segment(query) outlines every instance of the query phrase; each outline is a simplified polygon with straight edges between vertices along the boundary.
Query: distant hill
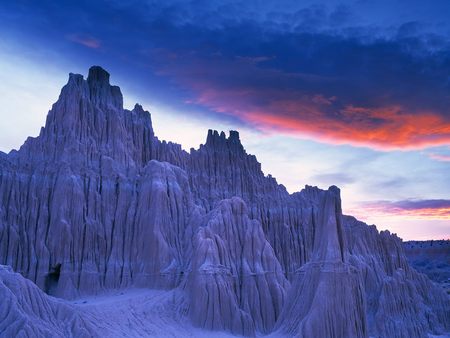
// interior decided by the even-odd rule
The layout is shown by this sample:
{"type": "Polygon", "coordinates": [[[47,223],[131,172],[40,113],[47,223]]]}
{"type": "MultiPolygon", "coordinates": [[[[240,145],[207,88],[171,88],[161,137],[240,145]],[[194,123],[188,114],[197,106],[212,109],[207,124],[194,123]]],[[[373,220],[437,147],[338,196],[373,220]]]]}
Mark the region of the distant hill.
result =
{"type": "Polygon", "coordinates": [[[427,275],[432,280],[440,284],[450,295],[450,240],[430,240],[428,241],[408,241],[404,242],[405,252],[410,263],[415,269],[427,275]]]}

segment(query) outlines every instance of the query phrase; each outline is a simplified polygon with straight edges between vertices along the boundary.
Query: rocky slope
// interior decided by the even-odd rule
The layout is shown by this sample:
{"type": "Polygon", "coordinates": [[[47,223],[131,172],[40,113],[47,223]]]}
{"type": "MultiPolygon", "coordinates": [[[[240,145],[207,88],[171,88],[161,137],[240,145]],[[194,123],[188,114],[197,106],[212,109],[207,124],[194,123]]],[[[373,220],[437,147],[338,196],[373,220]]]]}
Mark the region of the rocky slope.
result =
{"type": "MultiPolygon", "coordinates": [[[[428,333],[442,334],[450,330],[450,305],[448,297],[426,277],[409,267],[400,239],[388,232],[380,232],[351,217],[342,215],[338,188],[332,187],[326,191],[307,186],[301,192],[290,194],[270,176],[264,176],[255,157],[246,153],[237,132],[223,133],[209,131],[205,144],[187,154],[179,145],[160,141],[154,134],[149,113],[137,104],[132,111],[124,109],[120,88],[110,85],[108,73],[99,67],[92,67],[86,80],[80,75],[71,74],[38,137],[28,139],[20,149],[7,154],[0,153],[0,263],[8,265],[49,294],[68,299],[130,287],[156,288],[177,290],[176,313],[200,328],[227,331],[248,336],[273,333],[306,337],[426,337],[428,333]]],[[[33,299],[19,299],[18,304],[27,304],[33,299]]],[[[9,323],[0,317],[0,326],[9,323]]]]}
{"type": "Polygon", "coordinates": [[[0,335],[4,337],[62,337],[66,336],[89,337],[96,333],[94,328],[84,321],[81,311],[62,301],[48,296],[30,281],[24,278],[19,274],[13,272],[10,267],[0,266],[0,298],[2,301],[0,308],[0,335]]]}

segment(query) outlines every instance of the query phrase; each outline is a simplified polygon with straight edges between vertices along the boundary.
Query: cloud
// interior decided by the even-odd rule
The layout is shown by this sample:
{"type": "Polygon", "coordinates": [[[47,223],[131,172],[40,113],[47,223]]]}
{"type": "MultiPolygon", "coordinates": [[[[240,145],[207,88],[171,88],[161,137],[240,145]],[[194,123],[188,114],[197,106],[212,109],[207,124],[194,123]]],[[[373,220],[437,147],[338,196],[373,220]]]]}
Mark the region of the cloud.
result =
{"type": "MultiPolygon", "coordinates": [[[[365,146],[379,150],[410,149],[421,149],[434,146],[450,144],[450,122],[440,115],[434,112],[410,113],[400,106],[389,106],[373,108],[357,107],[350,105],[340,109],[332,110],[332,98],[327,98],[320,94],[309,95],[301,92],[272,92],[256,91],[250,88],[246,90],[215,90],[212,85],[199,94],[196,103],[204,105],[218,113],[231,114],[265,132],[283,133],[333,144],[348,144],[356,146],[365,146]]],[[[445,156],[431,155],[432,158],[443,160],[445,156]]]]}
{"type": "Polygon", "coordinates": [[[89,48],[96,49],[100,48],[101,44],[100,41],[92,37],[83,35],[72,34],[67,37],[69,41],[71,41],[89,48]]]}
{"type": "MultiPolygon", "coordinates": [[[[382,2],[374,8],[362,2],[343,4],[339,1],[306,5],[295,1],[267,2],[250,1],[225,3],[219,1],[200,2],[172,0],[164,2],[144,1],[122,2],[118,1],[80,2],[75,5],[43,1],[40,5],[18,6],[8,3],[9,10],[20,12],[19,17],[0,14],[0,21],[21,30],[42,32],[40,39],[49,41],[75,60],[92,60],[92,54],[61,43],[61,35],[68,40],[95,50],[101,47],[103,63],[115,65],[114,74],[134,78],[151,97],[171,103],[174,109],[191,108],[222,120],[230,119],[269,133],[281,133],[336,144],[348,144],[386,150],[397,149],[417,149],[450,144],[450,79],[450,43],[444,28],[431,29],[425,24],[428,18],[419,1],[408,4],[408,14],[404,21],[396,14],[404,12],[405,5],[389,15],[388,2],[382,2]],[[72,32],[89,32],[93,35],[74,34],[72,32]]],[[[445,1],[436,5],[435,17],[443,17],[445,1]]]]}
{"type": "Polygon", "coordinates": [[[324,174],[318,174],[311,177],[311,181],[315,182],[319,182],[324,185],[333,185],[342,186],[348,184],[354,183],[356,181],[355,177],[351,176],[350,174],[344,173],[328,173],[324,174]]]}
{"type": "Polygon", "coordinates": [[[158,75],[169,78],[190,96],[184,101],[207,109],[208,113],[216,113],[217,117],[231,116],[264,132],[282,133],[334,144],[347,144],[385,150],[419,149],[450,144],[449,80],[447,75],[450,70],[450,48],[445,48],[438,52],[429,50],[429,37],[401,37],[389,40],[336,36],[321,32],[267,32],[250,22],[240,23],[225,30],[211,31],[190,27],[198,40],[205,42],[199,47],[196,41],[187,49],[177,43],[166,49],[160,48],[152,54],[153,65],[157,70],[158,75]]]}
{"type": "MultiPolygon", "coordinates": [[[[192,90],[194,98],[188,101],[204,107],[219,114],[230,115],[265,132],[282,133],[313,139],[334,144],[347,144],[385,150],[396,149],[420,149],[433,146],[450,144],[450,119],[447,112],[427,106],[426,102],[421,102],[421,110],[400,99],[393,98],[375,105],[369,102],[357,102],[359,98],[353,97],[351,85],[347,94],[329,89],[339,83],[340,79],[314,74],[285,72],[279,69],[265,68],[261,69],[254,64],[245,63],[241,60],[225,62],[221,60],[216,62],[193,60],[185,69],[179,69],[175,63],[170,62],[160,74],[174,77],[175,81],[192,90]]],[[[373,94],[383,96],[379,91],[373,94]]]]}
{"type": "Polygon", "coordinates": [[[412,219],[441,220],[450,220],[450,200],[442,199],[420,199],[416,200],[410,199],[412,200],[387,201],[375,201],[362,203],[351,211],[363,218],[372,217],[398,217],[412,219]]]}
{"type": "Polygon", "coordinates": [[[435,153],[429,153],[428,155],[431,159],[443,162],[450,162],[450,155],[439,154],[435,153]]]}

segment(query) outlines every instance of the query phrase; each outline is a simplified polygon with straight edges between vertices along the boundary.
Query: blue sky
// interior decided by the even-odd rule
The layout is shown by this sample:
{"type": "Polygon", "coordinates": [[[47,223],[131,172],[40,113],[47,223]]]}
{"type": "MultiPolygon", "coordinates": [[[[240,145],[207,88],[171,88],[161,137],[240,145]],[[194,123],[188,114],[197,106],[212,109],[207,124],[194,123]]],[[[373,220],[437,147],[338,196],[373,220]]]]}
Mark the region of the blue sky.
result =
{"type": "Polygon", "coordinates": [[[152,114],[155,130],[160,137],[181,143],[184,148],[196,147],[206,139],[206,129],[238,129],[247,151],[257,156],[265,172],[273,175],[292,192],[299,190],[307,183],[324,188],[334,183],[342,188],[344,210],[383,229],[389,229],[406,239],[450,238],[450,35],[450,2],[394,1],[173,1],[164,1],[17,1],[0,4],[0,118],[0,150],[7,152],[13,148],[18,148],[28,135],[37,135],[69,72],[85,74],[91,65],[100,64],[112,74],[112,82],[122,87],[127,108],[140,101],[152,114]]]}

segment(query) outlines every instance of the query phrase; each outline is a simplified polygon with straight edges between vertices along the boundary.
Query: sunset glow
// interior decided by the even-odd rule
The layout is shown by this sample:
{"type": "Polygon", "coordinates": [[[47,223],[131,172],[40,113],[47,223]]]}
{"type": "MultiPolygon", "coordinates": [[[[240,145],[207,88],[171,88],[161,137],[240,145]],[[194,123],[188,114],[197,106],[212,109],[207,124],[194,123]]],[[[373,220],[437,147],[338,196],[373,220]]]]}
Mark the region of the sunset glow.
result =
{"type": "Polygon", "coordinates": [[[283,2],[279,4],[249,1],[242,4],[213,1],[197,3],[171,1],[132,3],[111,1],[81,2],[75,6],[65,2],[6,2],[0,10],[0,93],[0,116],[4,122],[0,126],[0,150],[4,152],[19,148],[27,136],[37,135],[69,72],[83,74],[91,65],[100,65],[112,73],[112,82],[123,89],[126,109],[138,102],[151,112],[156,134],[161,138],[176,141],[186,150],[205,142],[207,129],[240,130],[243,146],[260,161],[265,174],[271,174],[292,193],[301,190],[306,183],[324,188],[334,184],[341,188],[346,212],[365,217],[370,214],[380,228],[389,229],[394,224],[400,236],[407,239],[420,238],[450,237],[449,205],[427,204],[423,201],[448,201],[450,197],[450,43],[449,2],[439,1],[430,6],[418,1],[378,2],[376,12],[370,2],[358,1],[311,3],[283,2]]]}

